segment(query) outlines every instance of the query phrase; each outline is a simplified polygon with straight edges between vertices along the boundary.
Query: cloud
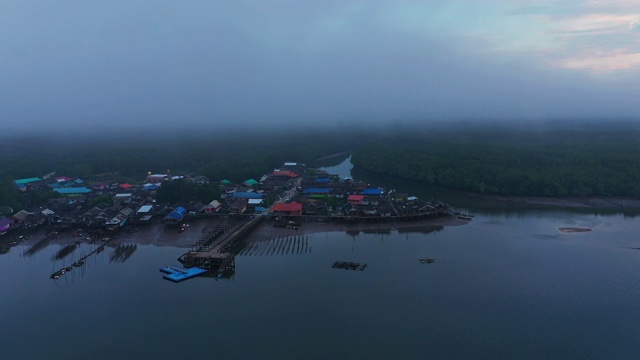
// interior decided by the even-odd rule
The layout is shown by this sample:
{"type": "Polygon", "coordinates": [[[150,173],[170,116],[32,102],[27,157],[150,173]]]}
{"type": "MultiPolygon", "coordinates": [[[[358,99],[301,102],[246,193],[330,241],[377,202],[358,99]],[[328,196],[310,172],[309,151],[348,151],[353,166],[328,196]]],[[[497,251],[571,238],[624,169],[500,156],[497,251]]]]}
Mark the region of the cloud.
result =
{"type": "Polygon", "coordinates": [[[576,1],[479,0],[472,4],[467,0],[400,0],[391,4],[386,1],[332,1],[314,2],[280,1],[191,2],[184,4],[140,0],[136,2],[121,1],[119,6],[83,3],[82,7],[62,1],[43,9],[19,2],[0,15],[0,83],[12,85],[0,88],[0,122],[35,128],[65,124],[83,126],[145,124],[156,126],[237,123],[245,124],[326,123],[351,120],[369,121],[389,119],[512,118],[519,120],[544,117],[609,116],[634,114],[636,99],[622,100],[633,86],[623,82],[603,88],[602,80],[617,79],[615,72],[637,80],[639,66],[637,33],[626,30],[640,15],[640,9],[634,0],[624,4],[624,12],[604,8],[606,2],[589,1],[589,6],[576,6],[576,1]],[[545,3],[536,10],[529,9],[518,15],[509,15],[508,9],[535,3],[545,3]]]}
{"type": "Polygon", "coordinates": [[[624,49],[619,49],[611,51],[594,51],[586,54],[580,54],[580,56],[564,59],[560,62],[560,66],[570,69],[588,69],[599,72],[604,73],[615,71],[627,70],[640,67],[640,53],[631,53],[624,49]]]}
{"type": "Polygon", "coordinates": [[[640,44],[634,30],[640,29],[640,3],[635,0],[598,0],[576,1],[558,0],[536,1],[514,1],[515,7],[511,12],[536,23],[538,30],[535,34],[538,44],[544,45],[529,49],[533,56],[537,56],[540,61],[556,68],[582,71],[601,76],[608,73],[640,74],[640,65],[637,60],[640,55],[640,44]]]}

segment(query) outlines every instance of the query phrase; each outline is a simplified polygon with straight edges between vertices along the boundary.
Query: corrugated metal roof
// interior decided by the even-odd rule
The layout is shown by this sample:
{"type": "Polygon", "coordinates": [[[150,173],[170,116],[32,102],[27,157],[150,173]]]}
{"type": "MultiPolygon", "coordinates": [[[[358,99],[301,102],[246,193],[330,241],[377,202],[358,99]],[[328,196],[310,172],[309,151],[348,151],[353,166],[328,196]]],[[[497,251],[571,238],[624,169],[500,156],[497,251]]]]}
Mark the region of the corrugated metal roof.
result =
{"type": "Polygon", "coordinates": [[[140,213],[147,213],[151,211],[153,207],[153,205],[144,205],[139,208],[137,212],[140,213]]]}
{"type": "Polygon", "coordinates": [[[256,199],[259,199],[263,197],[263,194],[251,192],[234,192],[233,195],[234,198],[256,199]]]}
{"type": "Polygon", "coordinates": [[[28,178],[15,180],[13,181],[17,184],[26,184],[28,183],[42,180],[43,179],[36,177],[32,177],[34,178],[28,178]]]}
{"type": "Polygon", "coordinates": [[[85,187],[80,187],[76,188],[57,188],[53,190],[61,194],[80,194],[87,193],[91,192],[91,190],[85,187]]]}
{"type": "Polygon", "coordinates": [[[369,189],[364,189],[362,192],[362,194],[367,195],[382,195],[383,191],[382,189],[376,188],[367,188],[369,189]]]}
{"type": "Polygon", "coordinates": [[[290,202],[292,203],[279,203],[273,206],[272,210],[275,212],[298,212],[302,211],[303,204],[295,202],[290,202]]]}
{"type": "Polygon", "coordinates": [[[310,188],[303,190],[303,193],[306,194],[326,194],[330,193],[331,189],[327,188],[310,188]]]}
{"type": "Polygon", "coordinates": [[[173,211],[165,217],[164,220],[174,220],[178,221],[181,220],[188,211],[187,209],[181,206],[180,206],[176,208],[173,211]]]}
{"type": "Polygon", "coordinates": [[[207,205],[213,208],[217,208],[221,206],[221,204],[218,200],[214,200],[207,205]]]}
{"type": "Polygon", "coordinates": [[[275,171],[270,175],[275,176],[283,176],[292,177],[296,177],[300,176],[296,173],[291,171],[275,171]]]}

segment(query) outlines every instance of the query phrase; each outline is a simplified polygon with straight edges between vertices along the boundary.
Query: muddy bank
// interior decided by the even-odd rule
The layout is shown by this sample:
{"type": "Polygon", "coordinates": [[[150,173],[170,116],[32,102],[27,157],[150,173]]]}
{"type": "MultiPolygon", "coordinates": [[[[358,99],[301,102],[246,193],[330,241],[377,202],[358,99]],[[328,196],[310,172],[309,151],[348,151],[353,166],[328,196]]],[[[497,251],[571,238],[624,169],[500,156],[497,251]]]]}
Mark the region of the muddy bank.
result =
{"type": "MultiPolygon", "coordinates": [[[[72,230],[61,232],[54,236],[47,237],[45,234],[47,229],[45,228],[39,230],[30,235],[28,240],[20,244],[24,248],[27,255],[38,252],[46,247],[50,245],[64,246],[74,242],[99,245],[107,243],[107,247],[112,248],[125,244],[151,245],[158,246],[166,246],[188,248],[194,243],[198,241],[206,230],[219,224],[221,220],[215,219],[204,219],[190,223],[189,229],[181,232],[178,227],[172,227],[159,223],[155,223],[144,225],[127,227],[119,231],[104,231],[99,235],[89,238],[86,231],[81,231],[78,237],[78,231],[72,230]]],[[[17,238],[18,234],[7,239],[17,238]]]]}
{"type": "MultiPolygon", "coordinates": [[[[45,228],[32,234],[27,241],[23,241],[21,251],[34,254],[50,245],[64,246],[71,243],[82,243],[100,245],[106,243],[108,248],[115,248],[120,245],[129,244],[164,246],[187,248],[198,241],[207,230],[215,227],[222,221],[218,219],[202,219],[190,223],[189,229],[181,232],[176,228],[157,223],[131,228],[126,228],[118,232],[105,232],[100,236],[89,240],[86,234],[74,237],[75,231],[62,232],[54,237],[45,236],[45,228]]],[[[401,229],[414,229],[464,225],[470,221],[449,216],[417,221],[401,221],[354,223],[320,222],[312,221],[304,222],[296,229],[291,229],[284,227],[273,227],[273,221],[268,220],[259,225],[245,240],[245,242],[253,242],[262,241],[284,236],[299,235],[327,232],[367,231],[401,229]]]]}
{"type": "Polygon", "coordinates": [[[304,222],[296,229],[291,229],[284,227],[274,227],[272,221],[267,221],[259,225],[249,237],[244,241],[251,242],[264,241],[279,237],[298,235],[304,235],[318,233],[331,232],[371,231],[380,230],[407,229],[415,229],[435,227],[456,226],[467,224],[470,220],[462,220],[452,216],[445,216],[432,219],[416,221],[400,221],[378,222],[351,223],[331,222],[322,222],[310,221],[304,222]]]}
{"type": "Polygon", "coordinates": [[[563,207],[586,208],[619,209],[640,209],[640,200],[635,199],[621,198],[587,197],[567,197],[559,198],[537,197],[510,196],[487,195],[472,193],[464,193],[470,197],[474,197],[496,205],[509,206],[540,206],[563,207]]]}
{"type": "Polygon", "coordinates": [[[584,228],[566,227],[562,227],[564,228],[559,228],[560,231],[566,233],[567,233],[588,232],[592,230],[588,228],[584,228]]]}

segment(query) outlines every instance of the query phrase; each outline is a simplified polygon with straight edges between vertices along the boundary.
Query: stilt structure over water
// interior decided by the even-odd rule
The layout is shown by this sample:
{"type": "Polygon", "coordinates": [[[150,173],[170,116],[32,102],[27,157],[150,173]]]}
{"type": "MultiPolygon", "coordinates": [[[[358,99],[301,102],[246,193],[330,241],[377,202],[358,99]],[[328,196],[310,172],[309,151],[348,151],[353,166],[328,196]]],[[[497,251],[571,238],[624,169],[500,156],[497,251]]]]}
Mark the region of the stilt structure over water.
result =
{"type": "Polygon", "coordinates": [[[196,267],[209,270],[214,269],[218,269],[219,273],[234,271],[235,267],[235,254],[233,252],[242,239],[249,235],[254,229],[265,217],[261,216],[257,216],[226,236],[215,231],[215,238],[209,241],[207,245],[203,246],[194,246],[192,250],[182,255],[178,260],[187,268],[196,267]]]}

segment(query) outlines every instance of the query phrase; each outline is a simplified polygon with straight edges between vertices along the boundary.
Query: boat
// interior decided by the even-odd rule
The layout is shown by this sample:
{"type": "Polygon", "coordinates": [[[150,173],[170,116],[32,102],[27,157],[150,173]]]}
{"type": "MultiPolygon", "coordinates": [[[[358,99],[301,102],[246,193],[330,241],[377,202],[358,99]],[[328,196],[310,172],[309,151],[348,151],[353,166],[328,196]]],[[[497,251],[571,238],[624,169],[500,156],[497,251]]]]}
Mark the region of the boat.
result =
{"type": "Polygon", "coordinates": [[[459,214],[456,216],[460,219],[467,220],[472,220],[473,216],[465,214],[459,214]]]}
{"type": "Polygon", "coordinates": [[[73,263],[73,267],[79,267],[83,265],[84,264],[84,260],[79,260],[73,263]]]}

